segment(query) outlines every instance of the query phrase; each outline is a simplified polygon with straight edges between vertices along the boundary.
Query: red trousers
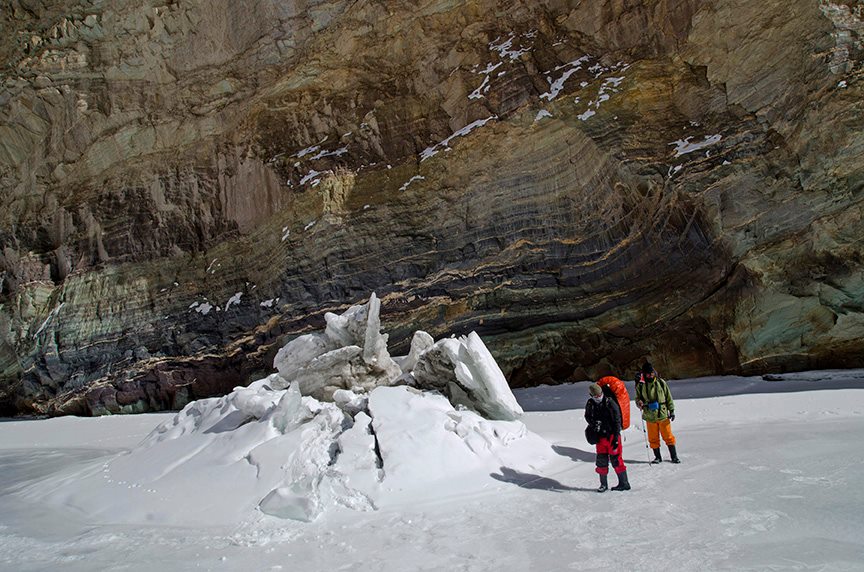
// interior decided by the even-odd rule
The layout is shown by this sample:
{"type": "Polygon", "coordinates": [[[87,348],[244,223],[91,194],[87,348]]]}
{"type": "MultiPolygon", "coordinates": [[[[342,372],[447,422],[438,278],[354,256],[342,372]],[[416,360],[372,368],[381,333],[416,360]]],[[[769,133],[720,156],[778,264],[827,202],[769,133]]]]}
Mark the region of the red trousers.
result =
{"type": "Polygon", "coordinates": [[[626,468],[622,455],[623,449],[623,444],[620,435],[617,448],[612,449],[612,440],[614,436],[601,437],[596,446],[596,473],[603,475],[608,474],[610,458],[616,474],[623,472],[626,468]]]}

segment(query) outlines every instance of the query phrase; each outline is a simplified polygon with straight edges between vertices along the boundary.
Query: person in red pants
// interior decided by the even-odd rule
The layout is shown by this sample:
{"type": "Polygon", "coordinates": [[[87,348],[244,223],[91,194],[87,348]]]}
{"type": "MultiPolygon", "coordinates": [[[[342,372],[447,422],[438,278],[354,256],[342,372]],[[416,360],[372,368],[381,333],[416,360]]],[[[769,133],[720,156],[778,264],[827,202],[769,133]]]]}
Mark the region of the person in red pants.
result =
{"type": "Polygon", "coordinates": [[[600,478],[600,487],[596,490],[601,493],[608,490],[608,476],[610,459],[619,481],[611,490],[620,491],[631,490],[622,453],[621,429],[622,425],[620,408],[615,400],[604,395],[601,387],[593,382],[589,387],[590,399],[586,402],[585,413],[585,418],[588,423],[586,431],[586,436],[591,443],[596,445],[596,471],[600,478]]]}

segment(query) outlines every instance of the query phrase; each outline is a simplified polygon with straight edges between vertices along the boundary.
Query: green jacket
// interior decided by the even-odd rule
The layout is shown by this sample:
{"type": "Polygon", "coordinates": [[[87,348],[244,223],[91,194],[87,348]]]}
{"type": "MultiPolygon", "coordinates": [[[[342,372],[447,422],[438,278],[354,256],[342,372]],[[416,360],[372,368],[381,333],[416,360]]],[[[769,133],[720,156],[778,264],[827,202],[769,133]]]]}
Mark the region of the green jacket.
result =
{"type": "Polygon", "coordinates": [[[655,377],[653,380],[642,383],[636,383],[636,400],[643,402],[642,413],[642,418],[647,421],[652,422],[656,422],[664,420],[674,413],[674,403],[667,382],[661,378],[655,377]],[[656,401],[660,406],[656,409],[649,409],[648,404],[656,401]]]}

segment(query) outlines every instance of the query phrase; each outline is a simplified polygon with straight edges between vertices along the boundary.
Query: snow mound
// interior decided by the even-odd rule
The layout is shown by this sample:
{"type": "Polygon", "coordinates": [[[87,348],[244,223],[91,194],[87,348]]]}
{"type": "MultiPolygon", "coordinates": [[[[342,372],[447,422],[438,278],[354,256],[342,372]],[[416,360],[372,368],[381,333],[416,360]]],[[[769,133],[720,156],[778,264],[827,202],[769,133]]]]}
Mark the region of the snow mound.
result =
{"type": "Polygon", "coordinates": [[[504,466],[535,470],[531,465],[550,460],[554,454],[547,442],[529,431],[521,421],[495,421],[486,419],[471,410],[454,408],[444,396],[433,392],[421,392],[408,388],[377,388],[370,396],[369,409],[372,415],[375,436],[379,445],[384,477],[383,482],[394,491],[402,491],[410,494],[442,487],[436,494],[458,494],[461,489],[470,489],[486,483],[492,474],[504,466]],[[451,481],[459,479],[462,485],[451,481]]]}
{"type": "Polygon", "coordinates": [[[437,341],[423,331],[415,334],[408,357],[391,358],[380,330],[380,303],[374,294],[367,305],[350,307],[343,315],[327,314],[325,332],[298,337],[280,350],[273,365],[280,371],[220,398],[197,400],[152,431],[135,449],[98,464],[72,470],[31,486],[24,494],[39,500],[76,509],[103,523],[153,523],[196,526],[237,523],[265,516],[308,522],[337,507],[361,511],[427,498],[467,494],[494,484],[492,475],[504,467],[531,472],[555,457],[549,443],[529,431],[518,418],[522,413],[499,367],[477,334],[437,341]]]}

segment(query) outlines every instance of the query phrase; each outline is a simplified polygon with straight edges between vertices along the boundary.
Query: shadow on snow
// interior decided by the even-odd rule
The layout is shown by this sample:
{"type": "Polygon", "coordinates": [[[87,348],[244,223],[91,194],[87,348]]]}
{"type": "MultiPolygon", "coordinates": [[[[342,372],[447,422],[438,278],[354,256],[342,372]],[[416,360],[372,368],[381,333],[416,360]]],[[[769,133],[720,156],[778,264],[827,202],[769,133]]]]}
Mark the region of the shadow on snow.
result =
{"type": "MultiPolygon", "coordinates": [[[[588,462],[594,464],[597,455],[594,452],[586,451],[576,448],[557,445],[553,445],[552,448],[557,454],[569,458],[574,461],[579,462],[588,462]]],[[[625,464],[649,464],[649,461],[643,460],[635,460],[625,458],[624,460],[625,464]]]]}
{"type": "Polygon", "coordinates": [[[596,488],[591,488],[573,487],[565,485],[553,479],[528,473],[525,473],[503,466],[499,468],[500,473],[491,473],[490,476],[496,480],[513,484],[525,489],[529,489],[544,490],[552,492],[567,492],[571,491],[588,492],[596,492],[596,488]]]}

